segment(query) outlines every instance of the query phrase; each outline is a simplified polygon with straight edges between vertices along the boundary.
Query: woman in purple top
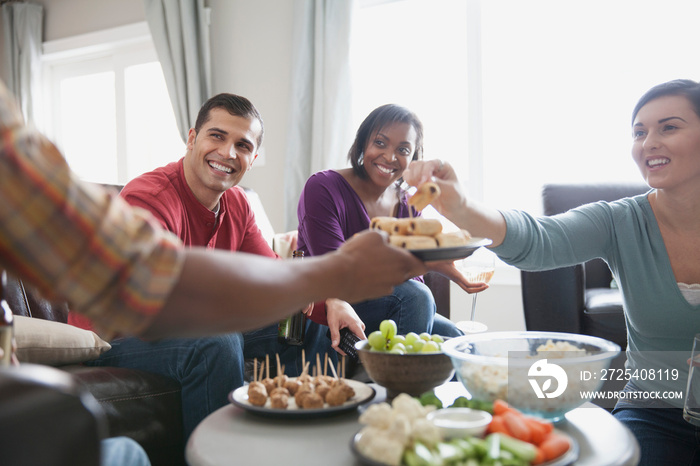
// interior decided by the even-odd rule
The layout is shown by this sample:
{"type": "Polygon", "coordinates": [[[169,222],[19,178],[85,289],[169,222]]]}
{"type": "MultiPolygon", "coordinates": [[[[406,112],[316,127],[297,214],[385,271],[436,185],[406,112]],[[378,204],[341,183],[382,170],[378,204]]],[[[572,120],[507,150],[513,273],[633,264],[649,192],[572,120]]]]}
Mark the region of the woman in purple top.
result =
{"type": "MultiPolygon", "coordinates": [[[[422,159],[422,148],[423,133],[422,124],[412,112],[400,106],[390,104],[379,107],[369,114],[360,126],[348,155],[352,168],[318,172],[309,178],[301,195],[298,207],[299,234],[298,247],[308,255],[321,255],[334,250],[355,234],[369,228],[370,219],[378,216],[409,217],[406,192],[399,187],[403,173],[412,161],[422,159]]],[[[351,304],[364,323],[368,334],[379,328],[379,323],[385,319],[393,319],[397,324],[399,334],[427,332],[448,336],[457,336],[462,334],[451,321],[436,313],[436,305],[430,289],[423,283],[422,277],[416,277],[396,287],[392,295],[373,300],[351,304]]],[[[484,287],[470,284],[451,262],[432,263],[428,268],[441,273],[457,283],[468,292],[480,291],[484,287]]],[[[413,216],[420,215],[413,209],[413,216]]]]}

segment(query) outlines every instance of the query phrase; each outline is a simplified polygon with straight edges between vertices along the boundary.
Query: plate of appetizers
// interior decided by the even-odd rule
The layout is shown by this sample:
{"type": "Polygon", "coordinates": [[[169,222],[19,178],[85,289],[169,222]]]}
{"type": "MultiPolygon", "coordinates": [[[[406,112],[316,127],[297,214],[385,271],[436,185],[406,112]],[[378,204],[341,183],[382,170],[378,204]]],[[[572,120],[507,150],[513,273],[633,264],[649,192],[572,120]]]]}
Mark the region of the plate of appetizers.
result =
{"type": "Polygon", "coordinates": [[[375,389],[364,383],[350,379],[336,378],[329,376],[301,376],[287,378],[283,381],[278,380],[265,387],[264,381],[250,383],[236,389],[229,394],[229,401],[236,406],[257,415],[282,418],[314,418],[330,416],[356,409],[359,406],[373,399],[376,394],[375,389]]]}

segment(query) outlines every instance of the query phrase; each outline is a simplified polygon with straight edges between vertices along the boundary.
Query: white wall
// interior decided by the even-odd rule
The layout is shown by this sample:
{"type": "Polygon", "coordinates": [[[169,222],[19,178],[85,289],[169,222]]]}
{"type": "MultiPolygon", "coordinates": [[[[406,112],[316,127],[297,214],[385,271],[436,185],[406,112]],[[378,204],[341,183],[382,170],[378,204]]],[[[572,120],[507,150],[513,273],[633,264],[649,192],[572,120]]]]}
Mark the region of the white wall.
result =
{"type": "MultiPolygon", "coordinates": [[[[250,98],[261,112],[265,123],[264,160],[258,160],[241,184],[257,190],[276,231],[283,229],[283,208],[282,189],[284,177],[284,165],[290,96],[291,43],[293,27],[293,2],[289,0],[208,0],[207,5],[212,8],[211,32],[213,92],[234,92],[250,98]]],[[[114,27],[145,21],[145,14],[142,0],[32,0],[45,8],[44,40],[49,41],[114,27]]],[[[477,319],[487,324],[491,330],[524,330],[520,292],[519,273],[513,269],[498,270],[490,289],[480,294],[477,309],[477,319]]],[[[472,298],[452,283],[452,314],[455,321],[468,319],[472,298]]]]}

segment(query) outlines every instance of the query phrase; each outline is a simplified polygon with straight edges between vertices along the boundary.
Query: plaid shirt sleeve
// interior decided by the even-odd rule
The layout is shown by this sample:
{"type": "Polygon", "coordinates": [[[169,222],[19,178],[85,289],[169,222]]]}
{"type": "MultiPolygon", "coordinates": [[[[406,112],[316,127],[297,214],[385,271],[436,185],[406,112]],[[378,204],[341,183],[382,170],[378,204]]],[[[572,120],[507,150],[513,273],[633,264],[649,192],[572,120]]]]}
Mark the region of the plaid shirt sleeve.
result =
{"type": "Polygon", "coordinates": [[[179,276],[184,258],[184,249],[176,236],[162,229],[146,210],[132,207],[114,193],[110,193],[98,186],[79,181],[71,171],[63,157],[52,143],[36,130],[24,124],[15,102],[0,81],[0,266],[33,284],[48,298],[64,298],[73,309],[88,316],[106,338],[117,333],[138,334],[146,328],[162,307],[179,276]]]}

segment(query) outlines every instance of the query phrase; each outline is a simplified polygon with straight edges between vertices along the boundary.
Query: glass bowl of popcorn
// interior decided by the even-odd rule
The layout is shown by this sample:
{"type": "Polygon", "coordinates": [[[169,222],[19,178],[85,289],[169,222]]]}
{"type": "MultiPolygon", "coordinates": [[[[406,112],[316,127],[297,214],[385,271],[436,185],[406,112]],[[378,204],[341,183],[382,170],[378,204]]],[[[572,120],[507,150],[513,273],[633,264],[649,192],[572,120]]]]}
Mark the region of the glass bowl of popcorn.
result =
{"type": "Polygon", "coordinates": [[[452,339],[442,345],[443,352],[450,357],[458,378],[473,398],[486,401],[503,400],[524,413],[555,421],[563,418],[566,413],[593,399],[603,382],[603,378],[612,361],[620,352],[619,345],[604,339],[587,335],[551,332],[524,331],[520,332],[496,332],[466,335],[452,339]]]}

